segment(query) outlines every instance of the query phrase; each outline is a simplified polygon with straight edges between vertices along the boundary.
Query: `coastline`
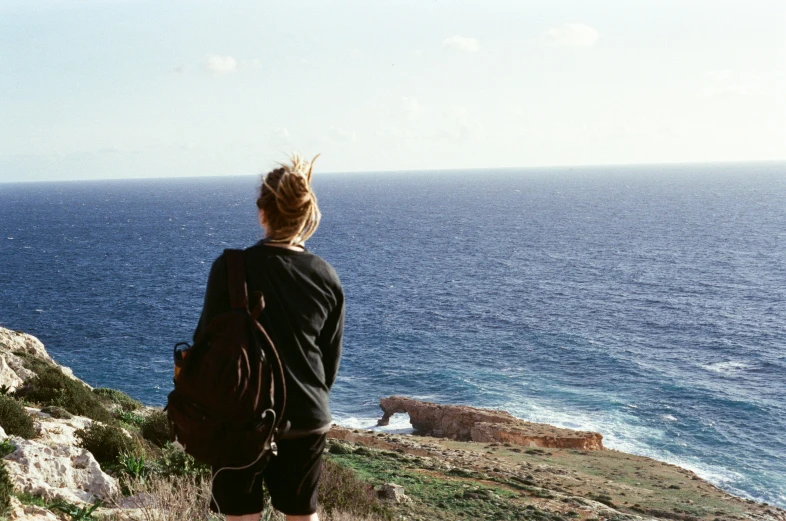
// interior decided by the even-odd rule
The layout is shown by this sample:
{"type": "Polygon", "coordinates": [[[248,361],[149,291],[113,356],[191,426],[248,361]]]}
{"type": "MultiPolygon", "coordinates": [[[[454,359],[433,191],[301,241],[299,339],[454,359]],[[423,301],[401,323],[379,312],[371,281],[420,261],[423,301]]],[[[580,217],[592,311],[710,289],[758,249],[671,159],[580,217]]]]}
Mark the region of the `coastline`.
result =
{"type": "MultiPolygon", "coordinates": [[[[505,519],[528,519],[538,511],[547,519],[675,519],[683,521],[748,519],[762,521],[786,521],[786,510],[728,494],[685,468],[603,447],[595,433],[573,433],[550,425],[525,423],[505,413],[458,406],[444,406],[395,397],[383,400],[385,416],[407,411],[417,434],[391,433],[334,426],[329,435],[328,458],[353,471],[363,480],[376,488],[395,481],[409,499],[390,501],[386,509],[411,519],[454,519],[507,512],[505,519]]],[[[29,440],[3,435],[2,440],[18,447],[4,457],[17,498],[37,489],[30,450],[82,451],[74,441],[75,424],[83,426],[95,421],[77,415],[67,421],[53,417],[36,404],[26,403],[28,413],[35,418],[38,433],[29,440]]],[[[11,394],[37,375],[28,369],[30,359],[56,366],[63,374],[86,386],[67,369],[56,364],[36,337],[0,328],[0,384],[11,394]]],[[[71,488],[47,485],[48,493],[65,496],[72,504],[98,494],[118,494],[112,477],[90,456],[91,478],[84,483],[71,483],[71,488]]],[[[11,519],[48,519],[44,517],[31,517],[17,504],[11,519]]],[[[117,517],[128,509],[116,508],[111,514],[117,517]]]]}

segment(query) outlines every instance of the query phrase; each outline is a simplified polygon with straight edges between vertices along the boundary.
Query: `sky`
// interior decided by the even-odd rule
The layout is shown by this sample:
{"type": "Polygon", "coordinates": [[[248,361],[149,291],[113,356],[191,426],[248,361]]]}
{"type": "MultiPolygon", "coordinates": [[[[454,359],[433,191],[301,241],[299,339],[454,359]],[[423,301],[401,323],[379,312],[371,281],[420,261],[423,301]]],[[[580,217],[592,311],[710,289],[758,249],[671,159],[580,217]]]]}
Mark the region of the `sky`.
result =
{"type": "Polygon", "coordinates": [[[76,0],[0,0],[0,182],[116,178],[236,175],[262,173],[294,150],[310,156],[321,152],[317,171],[332,172],[540,166],[774,160],[786,160],[786,0],[361,0],[357,1],[251,0],[212,1],[76,0]]]}

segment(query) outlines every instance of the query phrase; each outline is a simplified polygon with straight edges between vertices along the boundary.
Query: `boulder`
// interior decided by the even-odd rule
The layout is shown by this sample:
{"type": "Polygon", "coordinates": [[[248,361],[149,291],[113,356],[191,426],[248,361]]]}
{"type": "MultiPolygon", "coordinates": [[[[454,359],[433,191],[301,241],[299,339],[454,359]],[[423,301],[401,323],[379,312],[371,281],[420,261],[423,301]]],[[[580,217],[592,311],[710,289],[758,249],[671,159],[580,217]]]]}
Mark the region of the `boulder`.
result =
{"type": "Polygon", "coordinates": [[[378,421],[378,425],[387,425],[391,416],[396,413],[407,413],[416,434],[446,438],[459,441],[498,442],[527,446],[550,448],[568,448],[584,450],[603,450],[602,435],[598,433],[559,428],[549,425],[529,422],[516,418],[507,412],[459,405],[443,405],[397,396],[381,399],[380,406],[383,411],[383,417],[378,421]]]}
{"type": "Polygon", "coordinates": [[[412,499],[405,495],[404,491],[404,487],[393,483],[387,483],[380,486],[377,491],[377,496],[381,499],[398,503],[408,502],[412,499]]]}
{"type": "Polygon", "coordinates": [[[120,490],[115,480],[103,472],[91,453],[84,449],[66,445],[49,445],[33,440],[27,440],[14,436],[10,438],[17,449],[4,458],[6,467],[15,490],[20,493],[25,493],[41,497],[48,501],[61,500],[75,504],[92,503],[96,498],[106,499],[116,495],[120,490]]]}

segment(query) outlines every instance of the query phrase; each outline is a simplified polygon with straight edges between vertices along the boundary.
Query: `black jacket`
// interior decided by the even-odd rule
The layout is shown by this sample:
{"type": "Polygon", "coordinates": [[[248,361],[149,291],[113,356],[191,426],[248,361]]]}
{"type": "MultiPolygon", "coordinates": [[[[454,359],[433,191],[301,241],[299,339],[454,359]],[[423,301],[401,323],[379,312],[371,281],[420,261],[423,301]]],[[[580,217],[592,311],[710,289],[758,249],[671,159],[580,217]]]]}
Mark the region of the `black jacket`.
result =
{"type": "MultiPolygon", "coordinates": [[[[258,319],[272,339],[284,366],[287,391],[285,419],[291,421],[292,435],[326,431],[331,423],[328,395],[336,377],[340,360],[344,313],[344,299],[342,287],[336,272],[326,261],[307,251],[300,252],[265,244],[261,241],[244,252],[248,290],[263,292],[265,303],[264,310],[258,319]]],[[[195,339],[212,318],[230,308],[229,299],[226,262],[223,253],[213,264],[209,276],[202,315],[194,335],[195,339]]]]}

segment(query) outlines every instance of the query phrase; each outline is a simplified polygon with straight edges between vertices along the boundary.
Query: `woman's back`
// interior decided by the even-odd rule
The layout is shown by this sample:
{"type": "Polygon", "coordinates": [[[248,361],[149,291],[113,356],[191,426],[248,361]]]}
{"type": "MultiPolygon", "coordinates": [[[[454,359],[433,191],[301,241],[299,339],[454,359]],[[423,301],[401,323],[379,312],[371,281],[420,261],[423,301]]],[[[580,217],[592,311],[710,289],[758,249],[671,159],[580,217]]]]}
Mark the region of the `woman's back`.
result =
{"type": "MultiPolygon", "coordinates": [[[[300,251],[260,242],[244,251],[248,292],[259,291],[264,295],[265,307],[258,319],[273,341],[284,364],[287,389],[287,409],[284,417],[291,422],[290,437],[309,433],[326,432],[331,422],[328,400],[328,393],[335,380],[340,357],[344,304],[343,292],[336,272],[326,261],[304,249],[300,251]]],[[[203,312],[195,336],[199,334],[214,316],[229,309],[229,296],[225,258],[222,254],[214,263],[211,269],[203,312]]]]}

